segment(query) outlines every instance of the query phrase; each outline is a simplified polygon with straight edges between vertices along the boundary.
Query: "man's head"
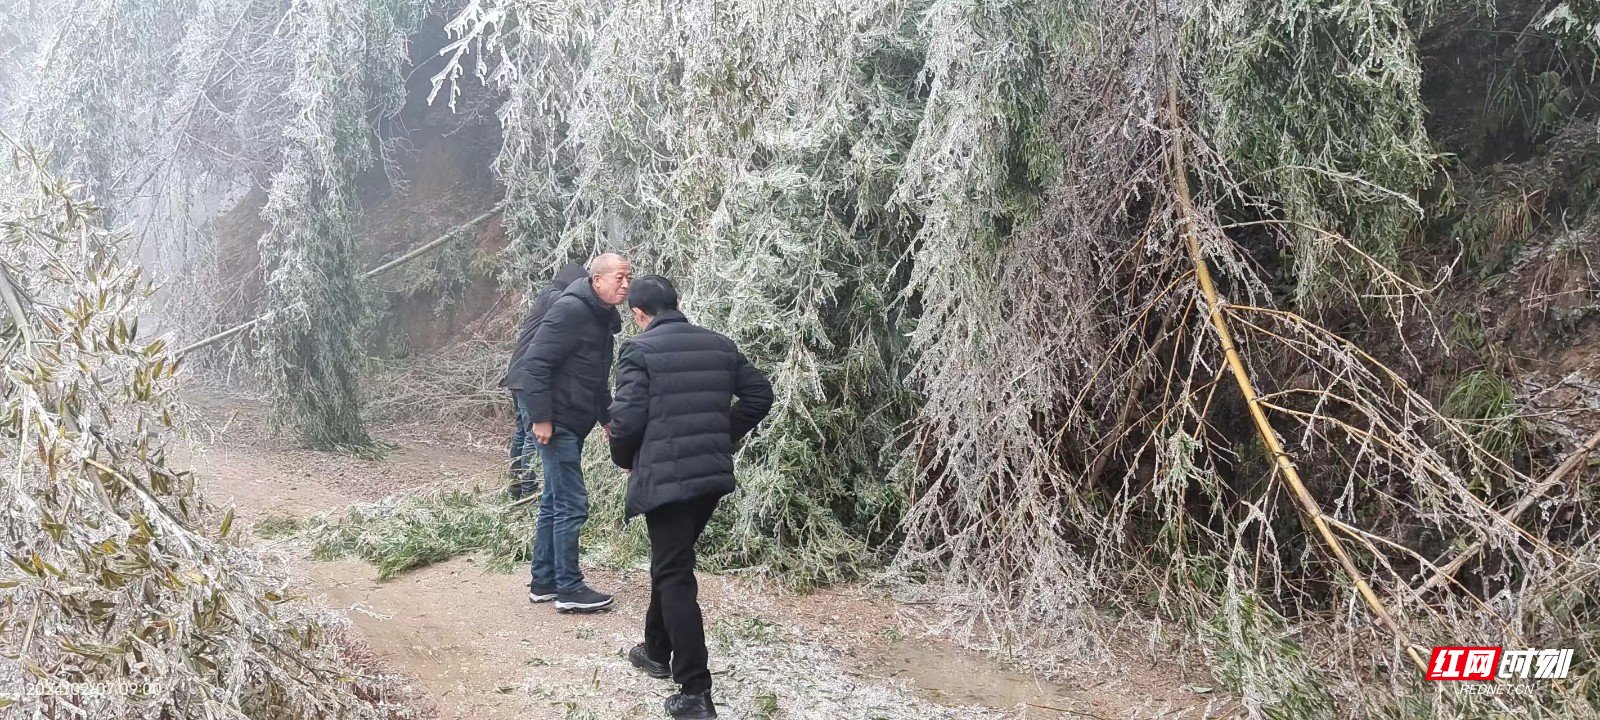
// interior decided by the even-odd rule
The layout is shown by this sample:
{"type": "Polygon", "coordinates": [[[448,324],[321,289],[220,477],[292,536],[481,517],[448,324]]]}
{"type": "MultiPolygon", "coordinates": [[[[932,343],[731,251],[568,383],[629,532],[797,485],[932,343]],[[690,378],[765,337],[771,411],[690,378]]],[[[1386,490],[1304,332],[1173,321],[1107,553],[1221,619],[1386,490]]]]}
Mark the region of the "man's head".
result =
{"type": "Polygon", "coordinates": [[[615,253],[605,253],[593,259],[588,266],[591,283],[596,295],[601,302],[609,306],[615,306],[624,302],[628,297],[632,276],[631,265],[628,260],[615,253]]]}
{"type": "Polygon", "coordinates": [[[641,328],[647,327],[654,318],[664,312],[678,310],[679,296],[669,279],[659,275],[651,275],[640,278],[634,282],[628,298],[628,302],[632,310],[636,324],[641,328]]]}

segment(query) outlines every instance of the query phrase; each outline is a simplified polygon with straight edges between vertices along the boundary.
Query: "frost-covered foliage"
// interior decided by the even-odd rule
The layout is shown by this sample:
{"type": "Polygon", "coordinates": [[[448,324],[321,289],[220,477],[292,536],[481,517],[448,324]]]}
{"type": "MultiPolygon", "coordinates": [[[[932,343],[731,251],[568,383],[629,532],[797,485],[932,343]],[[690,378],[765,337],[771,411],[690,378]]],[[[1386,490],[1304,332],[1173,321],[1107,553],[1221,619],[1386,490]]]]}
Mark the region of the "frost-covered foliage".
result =
{"type": "MultiPolygon", "coordinates": [[[[251,308],[237,301],[242,290],[236,278],[222,278],[223,259],[213,220],[251,188],[263,185],[281,162],[285,128],[295,109],[284,101],[293,72],[296,37],[283,31],[284,5],[264,0],[219,0],[197,3],[186,0],[85,0],[66,12],[48,3],[16,3],[16,19],[35,40],[20,45],[17,52],[41,71],[18,72],[17,96],[4,118],[24,140],[47,150],[57,171],[90,179],[89,187],[111,217],[136,234],[142,262],[150,273],[186,290],[161,296],[157,306],[163,326],[191,339],[248,320],[251,308]]],[[[220,364],[236,357],[195,357],[196,364],[220,364]]]]}
{"type": "Polygon", "coordinates": [[[319,448],[360,447],[371,443],[360,420],[357,376],[363,354],[359,331],[364,313],[356,267],[354,225],[359,204],[354,191],[358,174],[375,164],[377,150],[371,117],[396,113],[403,102],[399,72],[406,64],[405,42],[422,9],[399,1],[350,3],[343,0],[296,0],[284,22],[298,41],[294,77],[287,99],[298,110],[285,130],[283,166],[272,178],[263,216],[272,226],[261,242],[269,310],[258,330],[261,366],[278,424],[294,428],[308,445],[319,448]]]}
{"type": "Polygon", "coordinates": [[[172,88],[173,71],[165,55],[181,36],[186,9],[176,2],[91,2],[72,9],[70,22],[57,20],[63,9],[36,3],[19,3],[7,11],[7,20],[14,21],[22,32],[35,36],[31,42],[15,46],[23,73],[11,80],[17,84],[11,131],[24,141],[36,144],[66,172],[84,179],[91,192],[102,198],[137,181],[131,177],[132,159],[150,152],[163,120],[162,105],[150,101],[154,92],[172,88]]]}
{"type": "Polygon", "coordinates": [[[231,513],[221,515],[196,494],[192,474],[169,467],[167,458],[181,415],[176,399],[180,363],[163,340],[147,340],[138,329],[153,290],[129,258],[129,237],[105,229],[82,187],[55,180],[28,155],[0,178],[0,355],[7,379],[0,387],[0,449],[6,480],[0,488],[0,523],[5,559],[0,570],[0,714],[18,717],[86,718],[388,718],[386,682],[353,664],[340,641],[341,625],[290,592],[282,568],[235,544],[231,513]]]}
{"type": "Polygon", "coordinates": [[[70,13],[47,3],[17,3],[0,12],[12,39],[7,46],[5,121],[13,135],[44,150],[57,170],[86,178],[86,185],[118,218],[136,221],[139,234],[159,239],[185,221],[204,220],[215,208],[188,208],[211,200],[242,179],[263,180],[276,163],[284,123],[293,111],[281,100],[292,69],[294,37],[282,32],[283,6],[263,0],[220,0],[198,3],[187,0],[90,0],[74,4],[70,13]],[[182,216],[189,209],[200,210],[195,216],[182,216]]]}
{"type": "Polygon", "coordinates": [[[48,150],[57,170],[82,178],[112,216],[138,233],[147,267],[187,289],[161,298],[161,318],[191,339],[249,318],[237,299],[238,280],[223,281],[213,220],[253,187],[269,191],[260,250],[269,306],[278,308],[258,329],[260,369],[275,398],[276,416],[315,446],[364,445],[353,378],[360,369],[359,305],[352,251],[356,177],[374,165],[381,153],[377,123],[400,109],[407,40],[434,4],[407,0],[344,2],[237,0],[197,3],[184,0],[88,0],[63,13],[52,4],[28,3],[4,16],[33,41],[13,40],[11,67],[41,69],[7,86],[6,120],[21,130],[23,140],[48,150]]]}
{"type": "Polygon", "coordinates": [[[1345,297],[1360,295],[1374,275],[1364,262],[1351,262],[1351,249],[1357,249],[1391,267],[1398,256],[1399,245],[1423,216],[1416,195],[1432,178],[1431,149],[1423,124],[1425,110],[1418,92],[1421,76],[1411,25],[1432,10],[1435,0],[1340,0],[1336,2],[1254,2],[1250,0],[1209,0],[1196,3],[1191,51],[1200,64],[1200,108],[1209,138],[1226,157],[1235,176],[1291,226],[1297,302],[1307,307],[1333,283],[1345,297]],[[1354,248],[1340,246],[1338,235],[1352,240],[1354,248]]]}
{"type": "Polygon", "coordinates": [[[518,289],[540,284],[548,275],[546,249],[559,245],[575,256],[583,251],[566,248],[564,232],[574,199],[575,151],[567,112],[580,88],[580,79],[603,9],[590,3],[503,3],[492,0],[470,0],[448,28],[455,41],[443,50],[450,62],[434,78],[434,100],[455,106],[460,84],[470,72],[507,93],[498,113],[504,143],[493,164],[507,190],[503,222],[513,246],[501,275],[506,285],[518,289]],[[508,26],[519,29],[508,35],[499,31],[508,26]]]}

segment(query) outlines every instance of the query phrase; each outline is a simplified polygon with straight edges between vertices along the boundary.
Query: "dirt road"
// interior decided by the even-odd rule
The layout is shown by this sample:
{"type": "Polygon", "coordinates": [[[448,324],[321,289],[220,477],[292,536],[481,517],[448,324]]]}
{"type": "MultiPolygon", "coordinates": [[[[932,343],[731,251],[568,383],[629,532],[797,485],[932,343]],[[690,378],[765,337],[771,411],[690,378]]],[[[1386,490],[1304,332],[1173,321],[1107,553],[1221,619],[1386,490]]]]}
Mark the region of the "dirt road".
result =
{"type": "MultiPolygon", "coordinates": [[[[716,695],[724,718],[812,718],[886,720],[937,718],[1196,718],[1206,716],[1209,697],[1192,693],[1163,670],[1149,667],[1090,680],[1074,688],[1002,669],[988,657],[919,633],[896,602],[861,587],[841,587],[803,595],[781,592],[750,579],[702,574],[701,593],[709,630],[716,695]]],[[[310,561],[303,540],[262,542],[267,549],[290,554],[307,594],[346,616],[384,664],[413,680],[424,705],[441,717],[479,720],[656,718],[672,686],[632,670],[623,655],[638,639],[648,593],[647,571],[586,568],[591,585],[617,594],[617,608],[598,615],[561,615],[548,605],[529,604],[522,574],[487,573],[480,558],[462,557],[380,581],[372,568],[358,561],[310,561]]],[[[188,457],[209,497],[218,504],[233,504],[246,524],[269,514],[302,517],[413,490],[477,479],[487,486],[500,482],[503,460],[498,448],[431,433],[378,433],[401,447],[381,461],[299,450],[267,436],[253,402],[212,394],[191,399],[204,424],[188,457]]]]}

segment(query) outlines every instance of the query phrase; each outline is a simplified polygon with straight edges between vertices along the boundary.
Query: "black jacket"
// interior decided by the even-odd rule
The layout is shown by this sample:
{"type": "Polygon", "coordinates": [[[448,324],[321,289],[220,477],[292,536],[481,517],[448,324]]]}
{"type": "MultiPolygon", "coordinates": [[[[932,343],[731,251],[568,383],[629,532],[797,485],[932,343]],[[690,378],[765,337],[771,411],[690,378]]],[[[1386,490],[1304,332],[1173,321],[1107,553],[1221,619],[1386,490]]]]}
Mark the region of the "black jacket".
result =
{"type": "Polygon", "coordinates": [[[733,446],[768,414],[774,399],[769,381],[747,361],[731,340],[715,332],[691,324],[680,312],[670,311],[657,316],[643,332],[623,344],[618,362],[616,398],[610,409],[611,455],[616,464],[631,471],[626,497],[626,517],[646,513],[668,503],[728,494],[734,490],[733,446]]]}
{"type": "Polygon", "coordinates": [[[569,264],[557,274],[550,285],[536,295],[520,325],[514,348],[509,360],[506,372],[499,384],[514,390],[521,389],[512,383],[512,376],[516,370],[518,362],[531,342],[544,316],[555,302],[573,282],[582,279],[585,275],[585,270],[579,265],[569,264]]]}
{"type": "Polygon", "coordinates": [[[601,303],[594,291],[590,280],[586,278],[572,283],[548,310],[526,350],[519,360],[509,382],[518,388],[529,411],[529,422],[552,422],[583,437],[597,424],[608,422],[607,410],[611,400],[609,382],[615,335],[621,328],[618,311],[601,303]]]}

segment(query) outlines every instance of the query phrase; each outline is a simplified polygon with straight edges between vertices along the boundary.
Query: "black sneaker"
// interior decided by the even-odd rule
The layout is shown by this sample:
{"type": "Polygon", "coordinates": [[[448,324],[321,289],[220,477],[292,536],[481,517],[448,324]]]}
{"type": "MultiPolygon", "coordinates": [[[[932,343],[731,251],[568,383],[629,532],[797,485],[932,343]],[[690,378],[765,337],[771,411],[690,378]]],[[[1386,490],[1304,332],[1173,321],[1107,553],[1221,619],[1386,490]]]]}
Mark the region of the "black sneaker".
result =
{"type": "Polygon", "coordinates": [[[666,712],[675,720],[714,720],[717,716],[714,704],[709,691],[694,695],[680,693],[670,696],[665,703],[666,712]]]}
{"type": "Polygon", "coordinates": [[[585,585],[580,585],[577,590],[567,593],[560,593],[555,603],[556,610],[563,612],[594,612],[613,604],[613,596],[597,592],[585,585]]]}
{"type": "Polygon", "coordinates": [[[652,677],[660,679],[666,679],[671,677],[671,671],[667,663],[655,661],[649,657],[644,644],[640,643],[632,648],[628,654],[628,659],[633,666],[642,670],[652,677]]]}
{"type": "Polygon", "coordinates": [[[535,603],[540,603],[549,602],[557,599],[558,594],[553,586],[542,586],[534,583],[530,583],[529,601],[535,603]]]}

